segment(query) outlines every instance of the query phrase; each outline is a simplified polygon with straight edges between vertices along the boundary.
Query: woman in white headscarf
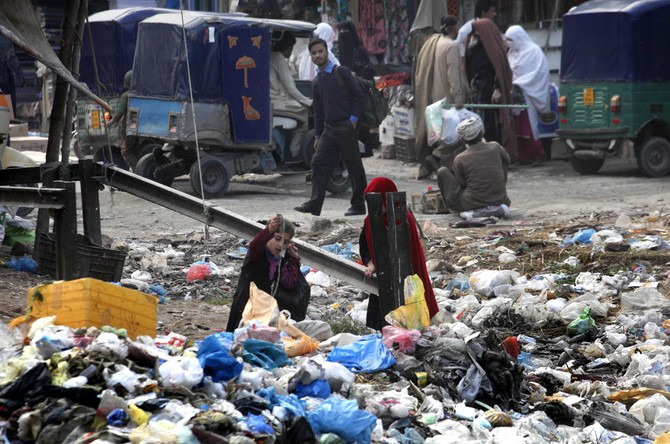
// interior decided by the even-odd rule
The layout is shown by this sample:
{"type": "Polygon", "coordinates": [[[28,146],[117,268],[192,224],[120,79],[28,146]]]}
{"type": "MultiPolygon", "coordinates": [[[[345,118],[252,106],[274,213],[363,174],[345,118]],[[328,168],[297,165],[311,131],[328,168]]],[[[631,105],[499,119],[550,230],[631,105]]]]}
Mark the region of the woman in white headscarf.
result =
{"type": "Polygon", "coordinates": [[[522,162],[542,161],[545,157],[544,149],[538,135],[538,127],[539,116],[550,112],[549,69],[547,59],[541,48],[533,42],[524,29],[520,26],[515,25],[508,28],[504,36],[508,47],[508,59],[512,72],[512,83],[521,90],[525,102],[528,106],[527,110],[515,113],[515,124],[517,131],[518,152],[517,161],[522,162]]]}
{"type": "MultiPolygon", "coordinates": [[[[314,32],[314,36],[325,40],[328,45],[329,61],[337,65],[341,64],[340,63],[333,53],[332,49],[336,36],[335,32],[330,24],[322,22],[318,24],[314,32]]],[[[304,52],[300,55],[298,72],[300,80],[313,80],[317,73],[317,67],[312,61],[308,48],[306,48],[304,52]]]]}

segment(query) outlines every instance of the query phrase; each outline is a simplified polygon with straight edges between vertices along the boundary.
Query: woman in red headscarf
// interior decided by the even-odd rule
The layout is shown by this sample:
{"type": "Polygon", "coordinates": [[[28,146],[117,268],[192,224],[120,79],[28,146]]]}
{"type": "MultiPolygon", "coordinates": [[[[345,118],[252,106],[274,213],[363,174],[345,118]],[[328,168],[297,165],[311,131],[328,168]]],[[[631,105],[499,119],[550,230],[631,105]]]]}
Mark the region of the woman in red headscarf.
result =
{"type": "MultiPolygon", "coordinates": [[[[431,319],[438,312],[439,308],[436,302],[430,278],[426,268],[425,258],[415,219],[410,211],[407,211],[407,216],[410,238],[410,251],[412,267],[412,273],[418,275],[422,281],[424,288],[424,295],[431,319]]],[[[365,274],[369,277],[376,271],[372,239],[372,233],[369,215],[364,219],[364,226],[359,239],[359,250],[362,261],[367,267],[365,274]]],[[[399,191],[393,181],[384,177],[378,177],[370,181],[364,193],[382,193],[382,202],[383,222],[387,226],[386,201],[386,193],[399,191]]],[[[380,330],[384,324],[383,320],[386,314],[381,312],[379,296],[371,294],[369,299],[366,324],[370,328],[380,330]]]]}

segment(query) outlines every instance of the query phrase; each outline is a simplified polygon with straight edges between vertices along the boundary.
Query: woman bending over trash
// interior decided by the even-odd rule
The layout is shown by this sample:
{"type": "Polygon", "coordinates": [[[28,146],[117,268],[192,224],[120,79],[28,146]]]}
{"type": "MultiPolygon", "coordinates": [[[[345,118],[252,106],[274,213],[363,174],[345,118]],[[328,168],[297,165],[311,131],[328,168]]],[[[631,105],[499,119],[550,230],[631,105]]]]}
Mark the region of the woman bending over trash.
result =
{"type": "Polygon", "coordinates": [[[226,330],[232,332],[239,326],[244,309],[249,299],[250,282],[254,282],[259,289],[277,298],[280,310],[285,309],[290,311],[293,319],[298,320],[304,319],[309,299],[309,287],[300,271],[301,262],[296,245],[290,242],[295,233],[295,226],[290,222],[277,215],[270,220],[265,228],[258,233],[249,244],[248,251],[243,264],[231,308],[226,330]],[[305,283],[307,294],[305,298],[305,283]]]}
{"type": "MultiPolygon", "coordinates": [[[[424,298],[428,307],[430,318],[434,316],[439,310],[434,294],[432,284],[426,266],[425,257],[413,214],[408,210],[407,219],[410,238],[410,248],[412,273],[418,275],[424,285],[424,298]]],[[[365,272],[366,277],[370,277],[376,270],[372,238],[372,231],[369,214],[365,219],[363,228],[359,240],[359,251],[361,259],[367,268],[365,272]]],[[[378,177],[370,181],[364,193],[382,193],[382,209],[384,226],[389,222],[386,209],[386,193],[393,193],[398,191],[394,181],[384,177],[378,177]]],[[[370,293],[366,321],[366,326],[378,330],[383,327],[386,313],[381,313],[379,296],[370,293]]]]}

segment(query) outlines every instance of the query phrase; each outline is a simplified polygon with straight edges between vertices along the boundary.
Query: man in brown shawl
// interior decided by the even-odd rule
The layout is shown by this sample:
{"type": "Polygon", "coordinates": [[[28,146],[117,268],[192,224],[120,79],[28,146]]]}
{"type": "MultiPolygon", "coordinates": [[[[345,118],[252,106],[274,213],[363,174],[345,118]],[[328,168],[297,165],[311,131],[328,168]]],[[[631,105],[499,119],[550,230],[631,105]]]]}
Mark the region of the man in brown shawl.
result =
{"type": "Polygon", "coordinates": [[[447,103],[454,104],[458,110],[463,107],[466,93],[466,82],[462,71],[458,47],[453,40],[457,34],[458,26],[458,20],[451,16],[444,16],[441,20],[441,34],[435,34],[428,39],[421,50],[417,59],[415,80],[415,145],[417,153],[417,158],[421,163],[417,179],[429,178],[436,169],[428,160],[434,148],[428,145],[425,112],[427,106],[441,99],[446,99],[447,103]]]}
{"type": "MultiPolygon", "coordinates": [[[[473,30],[468,40],[465,58],[465,70],[472,94],[472,103],[511,105],[512,101],[512,72],[507,57],[502,37],[496,25],[490,19],[480,19],[473,22],[473,30]]],[[[487,140],[499,142],[507,151],[510,157],[514,162],[517,152],[516,133],[514,125],[512,110],[508,108],[475,110],[480,114],[484,122],[485,131],[484,135],[487,140]]]]}

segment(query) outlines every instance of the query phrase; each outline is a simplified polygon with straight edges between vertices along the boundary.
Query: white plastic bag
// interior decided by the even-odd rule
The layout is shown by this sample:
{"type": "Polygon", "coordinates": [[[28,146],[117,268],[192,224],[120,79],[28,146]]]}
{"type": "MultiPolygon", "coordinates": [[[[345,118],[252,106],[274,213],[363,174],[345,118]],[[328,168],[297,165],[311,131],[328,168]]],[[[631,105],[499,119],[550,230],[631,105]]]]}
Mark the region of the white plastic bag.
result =
{"type": "Polygon", "coordinates": [[[445,103],[445,98],[426,107],[425,111],[425,115],[427,135],[427,141],[428,145],[432,145],[436,143],[440,140],[442,128],[442,109],[445,103]]]}
{"type": "Polygon", "coordinates": [[[459,137],[456,128],[460,122],[460,119],[457,108],[450,108],[446,110],[442,110],[442,124],[441,139],[444,143],[448,144],[452,144],[458,141],[459,137]]]}
{"type": "Polygon", "coordinates": [[[442,110],[442,127],[440,139],[445,143],[449,145],[458,142],[459,138],[456,128],[460,122],[468,118],[475,117],[481,120],[480,115],[465,108],[458,110],[452,107],[452,108],[442,110]]]}

